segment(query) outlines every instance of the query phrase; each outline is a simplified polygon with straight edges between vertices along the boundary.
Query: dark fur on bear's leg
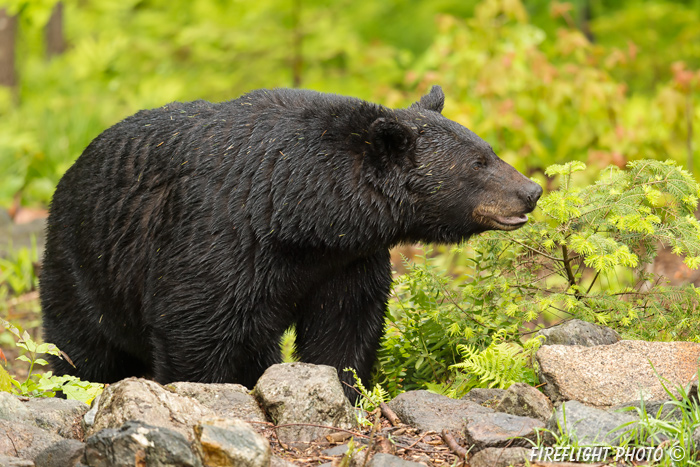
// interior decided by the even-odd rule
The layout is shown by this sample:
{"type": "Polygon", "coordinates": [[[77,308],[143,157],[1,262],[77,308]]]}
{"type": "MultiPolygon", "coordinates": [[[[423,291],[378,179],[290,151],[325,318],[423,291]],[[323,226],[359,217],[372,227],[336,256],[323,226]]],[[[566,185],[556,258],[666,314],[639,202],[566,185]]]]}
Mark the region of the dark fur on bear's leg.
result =
{"type": "MultiPolygon", "coordinates": [[[[355,383],[344,368],[352,366],[367,385],[380,341],[391,276],[388,249],[400,243],[428,242],[453,243],[490,229],[513,230],[524,224],[543,190],[497,157],[487,143],[464,127],[441,116],[445,95],[437,86],[409,108],[391,109],[358,99],[303,90],[257,90],[231,101],[176,103],[137,113],[108,129],[94,139],[59,182],[51,205],[40,290],[46,341],[53,342],[73,359],[76,369],[53,358],[53,370],[98,382],[111,382],[129,376],[153,375],[158,382],[185,381],[242,383],[251,388],[266,368],[280,360],[279,340],[285,328],[297,324],[298,352],[303,361],[334,365],[344,382],[355,383]]],[[[357,394],[348,387],[344,390],[352,400],[357,394]]]]}
{"type": "MultiPolygon", "coordinates": [[[[104,313],[109,313],[109,308],[98,311],[92,308],[99,302],[90,300],[91,290],[85,288],[85,283],[79,283],[71,272],[69,257],[62,248],[54,248],[54,254],[46,258],[43,267],[48,273],[41,278],[42,309],[51,311],[43,315],[44,340],[53,343],[73,361],[74,366],[64,358],[51,355],[47,356],[54,374],[60,375],[64,374],[78,376],[88,381],[111,383],[130,376],[149,376],[150,370],[144,359],[149,357],[146,350],[139,358],[121,350],[101,331],[100,322],[104,313]]],[[[137,334],[143,330],[129,331],[137,334]]]]}
{"type": "Polygon", "coordinates": [[[363,384],[368,385],[380,340],[384,329],[384,315],[391,282],[391,272],[389,251],[382,251],[374,255],[356,261],[318,285],[301,304],[302,315],[296,327],[297,336],[296,343],[298,357],[304,362],[329,365],[337,368],[347,396],[353,403],[357,398],[359,393],[352,387],[355,383],[352,373],[343,370],[349,367],[355,369],[363,384]]]}

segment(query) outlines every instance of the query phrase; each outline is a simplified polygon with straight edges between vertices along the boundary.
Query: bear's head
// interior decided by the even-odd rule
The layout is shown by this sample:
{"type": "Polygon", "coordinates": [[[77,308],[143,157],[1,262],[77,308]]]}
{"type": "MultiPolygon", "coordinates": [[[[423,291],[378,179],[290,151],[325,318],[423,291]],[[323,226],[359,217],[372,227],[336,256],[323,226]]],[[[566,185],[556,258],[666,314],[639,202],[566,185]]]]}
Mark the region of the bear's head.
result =
{"type": "Polygon", "coordinates": [[[398,109],[389,117],[380,117],[373,122],[369,131],[374,160],[380,170],[394,179],[392,186],[402,185],[402,202],[410,203],[408,227],[409,232],[407,240],[453,243],[463,240],[474,234],[488,230],[514,230],[524,225],[542,193],[542,188],[498,157],[489,144],[465,127],[440,115],[444,105],[444,95],[440,86],[433,86],[431,92],[407,109],[398,109]]]}

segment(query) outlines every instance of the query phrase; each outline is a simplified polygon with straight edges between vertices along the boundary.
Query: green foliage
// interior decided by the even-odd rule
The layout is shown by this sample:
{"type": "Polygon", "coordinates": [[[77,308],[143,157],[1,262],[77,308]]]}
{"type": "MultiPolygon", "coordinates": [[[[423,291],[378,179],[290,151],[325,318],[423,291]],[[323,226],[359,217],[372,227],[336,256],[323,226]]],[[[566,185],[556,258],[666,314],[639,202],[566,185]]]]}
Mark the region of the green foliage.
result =
{"type": "Polygon", "coordinates": [[[693,162],[700,146],[700,131],[691,131],[699,110],[700,62],[697,7],[669,1],[609,3],[595,1],[592,28],[597,40],[591,44],[577,28],[579,13],[551,1],[483,0],[478,2],[401,0],[340,2],[270,0],[262,2],[224,2],[217,0],[63,0],[67,52],[47,60],[44,50],[43,29],[57,0],[0,0],[21,22],[17,47],[19,86],[15,91],[0,88],[0,206],[9,206],[17,193],[22,204],[47,204],[59,178],[98,132],[140,109],[160,106],[174,100],[228,100],[254,88],[298,85],[309,88],[353,95],[392,106],[405,106],[433,84],[442,84],[449,99],[444,114],[466,125],[489,141],[501,156],[527,173],[536,173],[548,165],[570,160],[588,161],[601,166],[643,158],[670,159],[693,162]]]}
{"type": "Polygon", "coordinates": [[[468,310],[463,310],[458,296],[452,288],[448,277],[425,255],[423,264],[415,264],[405,261],[409,272],[398,279],[394,285],[394,298],[390,301],[387,329],[379,355],[380,383],[393,396],[405,390],[422,388],[431,383],[441,383],[449,380],[452,374],[450,366],[459,361],[458,345],[472,343],[474,327],[483,328],[483,322],[473,322],[468,310]]]}
{"type": "Polygon", "coordinates": [[[103,389],[103,384],[85,382],[76,377],[70,376],[55,376],[50,372],[39,374],[33,373],[35,365],[45,366],[49,363],[40,355],[52,355],[61,358],[66,356],[54,345],[49,343],[37,344],[26,331],[20,332],[18,328],[3,319],[0,319],[7,330],[14,335],[17,340],[15,345],[27,352],[16,359],[30,364],[27,378],[22,382],[18,381],[10,375],[4,368],[0,367],[0,390],[8,392],[14,392],[20,395],[36,397],[54,397],[59,390],[64,393],[68,399],[79,400],[89,404],[103,389]]]}
{"type": "Polygon", "coordinates": [[[389,309],[387,332],[379,354],[378,380],[392,396],[404,390],[426,388],[456,397],[477,386],[505,387],[516,381],[536,384],[536,364],[533,357],[542,341],[528,338],[534,324],[545,320],[579,318],[611,326],[627,337],[654,340],[698,340],[700,291],[692,286],[670,287],[648,270],[659,245],[670,246],[692,269],[700,265],[700,224],[694,215],[700,193],[700,187],[689,174],[671,161],[631,161],[625,171],[612,166],[602,171],[596,182],[579,189],[573,176],[586,168],[580,161],[550,166],[545,173],[560,178],[560,188],[541,198],[535,217],[524,228],[511,232],[494,231],[479,235],[469,243],[470,249],[455,250],[469,269],[455,279],[437,267],[428,254],[422,264],[407,264],[409,273],[397,279],[389,309]]]}
{"type": "Polygon", "coordinates": [[[355,442],[353,437],[348,443],[348,448],[342,459],[341,459],[337,467],[349,467],[356,463],[353,462],[353,458],[364,449],[367,447],[355,442]]]}
{"type": "MultiPolygon", "coordinates": [[[[394,298],[390,301],[387,330],[380,349],[377,381],[393,396],[406,390],[424,389],[458,398],[474,387],[507,387],[513,382],[524,382],[532,384],[536,383],[536,369],[533,356],[541,342],[537,338],[521,344],[517,342],[517,326],[509,316],[487,316],[479,311],[485,304],[464,296],[465,283],[480,284],[485,271],[479,258],[465,258],[472,268],[470,273],[461,277],[459,281],[453,281],[445,271],[436,265],[437,261],[428,250],[421,264],[406,263],[408,273],[398,278],[394,285],[394,298]]],[[[457,248],[452,251],[458,255],[464,252],[457,248]]]]}
{"type": "Polygon", "coordinates": [[[282,362],[287,363],[298,361],[298,359],[296,356],[296,331],[295,327],[290,327],[284,332],[282,337],[280,343],[282,358],[282,362]]]}
{"type": "Polygon", "coordinates": [[[9,292],[14,295],[20,295],[35,290],[38,286],[38,278],[35,272],[34,264],[38,262],[36,242],[33,237],[31,248],[27,248],[13,249],[11,245],[7,248],[8,254],[6,257],[0,257],[0,289],[4,286],[9,287],[9,292]]]}
{"type": "Polygon", "coordinates": [[[352,373],[355,383],[354,387],[358,390],[361,396],[358,401],[357,404],[360,408],[368,412],[376,410],[380,405],[380,404],[389,400],[389,395],[378,383],[373,387],[371,392],[367,390],[353,368],[345,368],[344,371],[352,373]]]}
{"type": "Polygon", "coordinates": [[[534,386],[538,382],[536,370],[535,356],[544,338],[530,339],[522,347],[516,343],[501,341],[501,336],[506,337],[505,332],[497,333],[490,345],[484,349],[480,349],[472,345],[459,345],[462,361],[450,367],[458,371],[452,395],[462,395],[474,387],[480,387],[484,385],[504,389],[516,382],[525,382],[534,386]]]}
{"type": "Polygon", "coordinates": [[[700,193],[700,188],[690,175],[671,161],[663,162],[646,160],[631,162],[627,171],[612,167],[604,170],[594,184],[581,188],[574,187],[571,182],[572,174],[585,168],[580,162],[547,168],[547,174],[561,176],[561,188],[542,198],[539,204],[541,218],[512,233],[494,232],[481,236],[472,243],[474,250],[484,252],[501,251],[495,265],[499,270],[498,276],[467,286],[464,292],[482,300],[489,313],[510,313],[520,322],[531,321],[545,313],[565,318],[574,317],[595,321],[616,328],[627,336],[644,339],[699,339],[698,331],[700,324],[695,316],[700,297],[700,291],[692,287],[666,287],[646,269],[656,256],[658,245],[671,246],[675,254],[683,256],[688,267],[697,267],[700,261],[700,225],[694,215],[700,193]]]}

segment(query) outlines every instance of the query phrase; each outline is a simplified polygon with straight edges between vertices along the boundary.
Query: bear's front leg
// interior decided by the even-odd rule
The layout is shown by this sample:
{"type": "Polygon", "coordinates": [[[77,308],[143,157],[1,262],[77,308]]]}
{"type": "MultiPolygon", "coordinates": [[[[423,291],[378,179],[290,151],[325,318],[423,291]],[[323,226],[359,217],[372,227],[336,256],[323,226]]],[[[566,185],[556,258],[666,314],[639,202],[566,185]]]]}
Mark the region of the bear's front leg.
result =
{"type": "Polygon", "coordinates": [[[391,282],[391,269],[389,251],[382,251],[371,256],[357,260],[330,275],[302,301],[300,308],[302,314],[297,324],[296,349],[301,362],[334,366],[338,371],[346,396],[354,403],[360,394],[353,388],[354,380],[352,373],[343,371],[349,367],[354,368],[364,384],[368,385],[379,345],[384,329],[385,313],[391,282]]]}

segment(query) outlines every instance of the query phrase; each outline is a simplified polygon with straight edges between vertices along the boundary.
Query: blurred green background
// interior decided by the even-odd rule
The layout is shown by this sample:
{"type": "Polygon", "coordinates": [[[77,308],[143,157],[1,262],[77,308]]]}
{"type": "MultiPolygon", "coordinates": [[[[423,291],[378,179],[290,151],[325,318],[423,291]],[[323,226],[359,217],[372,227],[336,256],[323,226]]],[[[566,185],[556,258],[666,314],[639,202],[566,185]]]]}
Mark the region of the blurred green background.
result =
{"type": "Polygon", "coordinates": [[[22,207],[46,208],[58,179],[99,132],[140,109],[160,106],[175,100],[230,100],[249,90],[264,87],[300,87],[355,96],[390,106],[406,106],[435,84],[442,85],[448,98],[444,114],[470,128],[490,142],[502,157],[526,173],[545,182],[542,169],[550,164],[579,159],[597,168],[641,158],[674,159],[698,174],[700,137],[700,0],[581,0],[565,2],[538,0],[381,0],[257,0],[0,0],[0,183],[0,206],[12,214],[22,207]]]}

